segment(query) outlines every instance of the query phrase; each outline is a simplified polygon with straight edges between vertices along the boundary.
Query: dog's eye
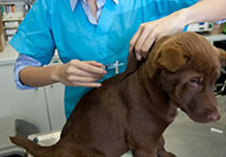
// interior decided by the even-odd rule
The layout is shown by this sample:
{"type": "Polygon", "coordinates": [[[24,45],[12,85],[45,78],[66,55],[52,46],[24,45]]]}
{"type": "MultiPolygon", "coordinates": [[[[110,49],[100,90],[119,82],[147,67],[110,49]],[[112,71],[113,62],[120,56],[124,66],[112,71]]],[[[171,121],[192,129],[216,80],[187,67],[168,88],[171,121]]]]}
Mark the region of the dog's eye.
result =
{"type": "Polygon", "coordinates": [[[188,85],[195,86],[196,87],[200,85],[201,81],[201,79],[197,78],[193,78],[191,79],[190,79],[188,83],[190,84],[188,85]]]}

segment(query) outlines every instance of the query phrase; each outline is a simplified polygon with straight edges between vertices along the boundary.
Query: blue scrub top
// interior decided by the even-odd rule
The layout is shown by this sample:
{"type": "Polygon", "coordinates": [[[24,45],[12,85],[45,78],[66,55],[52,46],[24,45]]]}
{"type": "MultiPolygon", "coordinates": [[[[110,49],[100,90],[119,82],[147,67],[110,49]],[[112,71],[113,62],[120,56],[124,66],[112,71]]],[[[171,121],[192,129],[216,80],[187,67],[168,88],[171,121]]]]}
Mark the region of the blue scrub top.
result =
{"type": "MultiPolygon", "coordinates": [[[[37,0],[20,25],[17,32],[9,43],[21,54],[23,54],[33,58],[45,65],[49,64],[56,48],[63,63],[66,63],[73,59],[76,59],[84,61],[93,60],[105,64],[113,63],[117,60],[124,63],[123,67],[119,68],[120,73],[126,69],[126,65],[129,45],[129,41],[138,29],[140,24],[146,22],[158,19],[167,15],[175,11],[189,6],[197,2],[197,0],[120,0],[118,5],[111,1],[107,0],[97,24],[98,25],[94,25],[89,22],[79,1],[74,11],[71,10],[70,1],[68,0],[37,0]]],[[[78,87],[70,87],[66,86],[65,91],[65,103],[66,117],[68,117],[77,103],[86,92],[90,90],[90,88],[78,87]]],[[[116,74],[114,69],[108,71],[107,75],[100,81],[102,81],[116,74]]]]}

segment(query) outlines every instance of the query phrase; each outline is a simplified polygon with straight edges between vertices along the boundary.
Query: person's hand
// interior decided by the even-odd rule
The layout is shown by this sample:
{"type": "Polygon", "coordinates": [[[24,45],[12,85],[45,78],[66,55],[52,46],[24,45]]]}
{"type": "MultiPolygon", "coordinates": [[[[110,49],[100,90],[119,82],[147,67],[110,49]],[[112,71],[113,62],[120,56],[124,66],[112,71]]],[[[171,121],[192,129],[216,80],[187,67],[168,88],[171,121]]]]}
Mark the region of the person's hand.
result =
{"type": "Polygon", "coordinates": [[[161,19],[154,21],[141,24],[138,30],[133,37],[130,42],[130,46],[129,50],[130,54],[133,50],[135,52],[137,60],[141,60],[142,58],[146,58],[150,49],[154,43],[156,41],[157,41],[164,36],[168,35],[172,35],[182,31],[183,29],[186,24],[186,16],[182,15],[183,9],[179,11],[174,13],[161,19]]]}
{"type": "Polygon", "coordinates": [[[93,87],[100,87],[102,83],[98,83],[94,82],[97,81],[103,77],[107,72],[103,69],[101,68],[102,64],[94,61],[86,61],[72,60],[66,64],[56,65],[55,71],[54,74],[54,79],[59,82],[61,82],[65,85],[70,86],[74,86],[93,87]]]}

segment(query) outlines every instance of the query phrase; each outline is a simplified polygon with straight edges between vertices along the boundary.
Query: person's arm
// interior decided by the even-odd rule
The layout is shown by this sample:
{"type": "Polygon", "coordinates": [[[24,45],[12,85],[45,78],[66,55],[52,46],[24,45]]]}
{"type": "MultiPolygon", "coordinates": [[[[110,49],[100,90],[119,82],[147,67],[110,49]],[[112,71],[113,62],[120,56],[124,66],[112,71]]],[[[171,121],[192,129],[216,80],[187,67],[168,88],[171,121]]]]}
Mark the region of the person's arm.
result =
{"type": "Polygon", "coordinates": [[[41,63],[38,61],[25,55],[19,55],[14,68],[15,80],[17,87],[21,89],[30,89],[33,87],[38,87],[47,85],[58,82],[61,82],[66,85],[71,86],[77,86],[94,87],[98,87],[102,84],[98,83],[94,83],[94,81],[96,81],[103,77],[104,74],[106,74],[106,71],[98,67],[102,66],[103,65],[94,61],[83,62],[76,60],[74,60],[66,64],[53,65],[44,67],[42,67],[41,63]]]}
{"type": "Polygon", "coordinates": [[[226,18],[226,0],[204,0],[186,9],[185,10],[186,13],[184,13],[187,18],[186,23],[187,21],[186,25],[188,24],[200,22],[207,21],[214,21],[221,20],[225,18],[226,18]]]}
{"type": "Polygon", "coordinates": [[[130,48],[129,50],[130,52],[134,50],[136,54],[137,59],[140,60],[143,58],[146,58],[149,50],[155,41],[157,41],[161,38],[166,35],[172,35],[182,31],[185,26],[189,24],[194,23],[208,21],[213,21],[220,20],[226,18],[226,0],[204,0],[195,4],[190,7],[183,9],[182,9],[167,16],[161,19],[154,21],[146,23],[143,23],[133,37],[130,42],[130,48]]]}
{"type": "Polygon", "coordinates": [[[50,65],[51,66],[42,67],[38,67],[28,66],[21,70],[19,74],[20,81],[24,84],[33,87],[39,87],[59,82],[63,83],[64,85],[71,86],[76,86],[93,87],[97,87],[101,86],[101,83],[96,83],[94,82],[100,79],[106,74],[106,70],[99,68],[103,65],[94,61],[86,61],[72,60],[72,61],[66,64],[50,65]]]}
{"type": "Polygon", "coordinates": [[[93,87],[97,87],[101,86],[101,83],[96,83],[94,82],[102,78],[106,73],[105,69],[99,68],[103,65],[94,61],[86,61],[72,60],[72,61],[66,64],[50,65],[51,66],[42,67],[38,67],[28,66],[21,70],[19,76],[22,83],[33,87],[38,87],[60,82],[68,86],[76,86],[93,87]]]}
{"type": "Polygon", "coordinates": [[[20,89],[24,90],[25,89],[33,89],[36,87],[33,87],[23,84],[20,79],[19,76],[20,71],[26,67],[29,66],[41,67],[43,65],[40,62],[30,57],[25,55],[19,54],[16,60],[16,62],[14,68],[14,78],[16,85],[17,88],[20,89]]]}

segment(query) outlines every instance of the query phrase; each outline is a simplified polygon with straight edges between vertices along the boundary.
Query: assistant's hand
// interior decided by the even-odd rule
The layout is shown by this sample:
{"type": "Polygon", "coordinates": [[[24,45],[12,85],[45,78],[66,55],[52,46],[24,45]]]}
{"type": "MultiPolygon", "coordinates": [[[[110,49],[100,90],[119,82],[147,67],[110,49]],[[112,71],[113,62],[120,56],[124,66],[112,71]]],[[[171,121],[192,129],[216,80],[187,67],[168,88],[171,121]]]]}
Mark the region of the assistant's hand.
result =
{"type": "Polygon", "coordinates": [[[182,31],[186,24],[186,17],[183,13],[183,16],[182,14],[184,10],[180,10],[180,11],[174,13],[161,19],[154,21],[141,24],[138,30],[132,38],[130,42],[130,45],[129,52],[135,51],[136,56],[137,60],[140,60],[147,57],[149,50],[155,41],[157,41],[164,36],[168,35],[172,35],[182,31]]]}
{"type": "Polygon", "coordinates": [[[66,64],[56,65],[55,71],[54,74],[54,79],[59,82],[61,82],[66,85],[69,86],[74,86],[93,87],[97,87],[101,86],[101,83],[96,83],[94,82],[102,78],[107,72],[103,69],[101,68],[102,64],[94,61],[85,61],[73,60],[66,64]]]}

